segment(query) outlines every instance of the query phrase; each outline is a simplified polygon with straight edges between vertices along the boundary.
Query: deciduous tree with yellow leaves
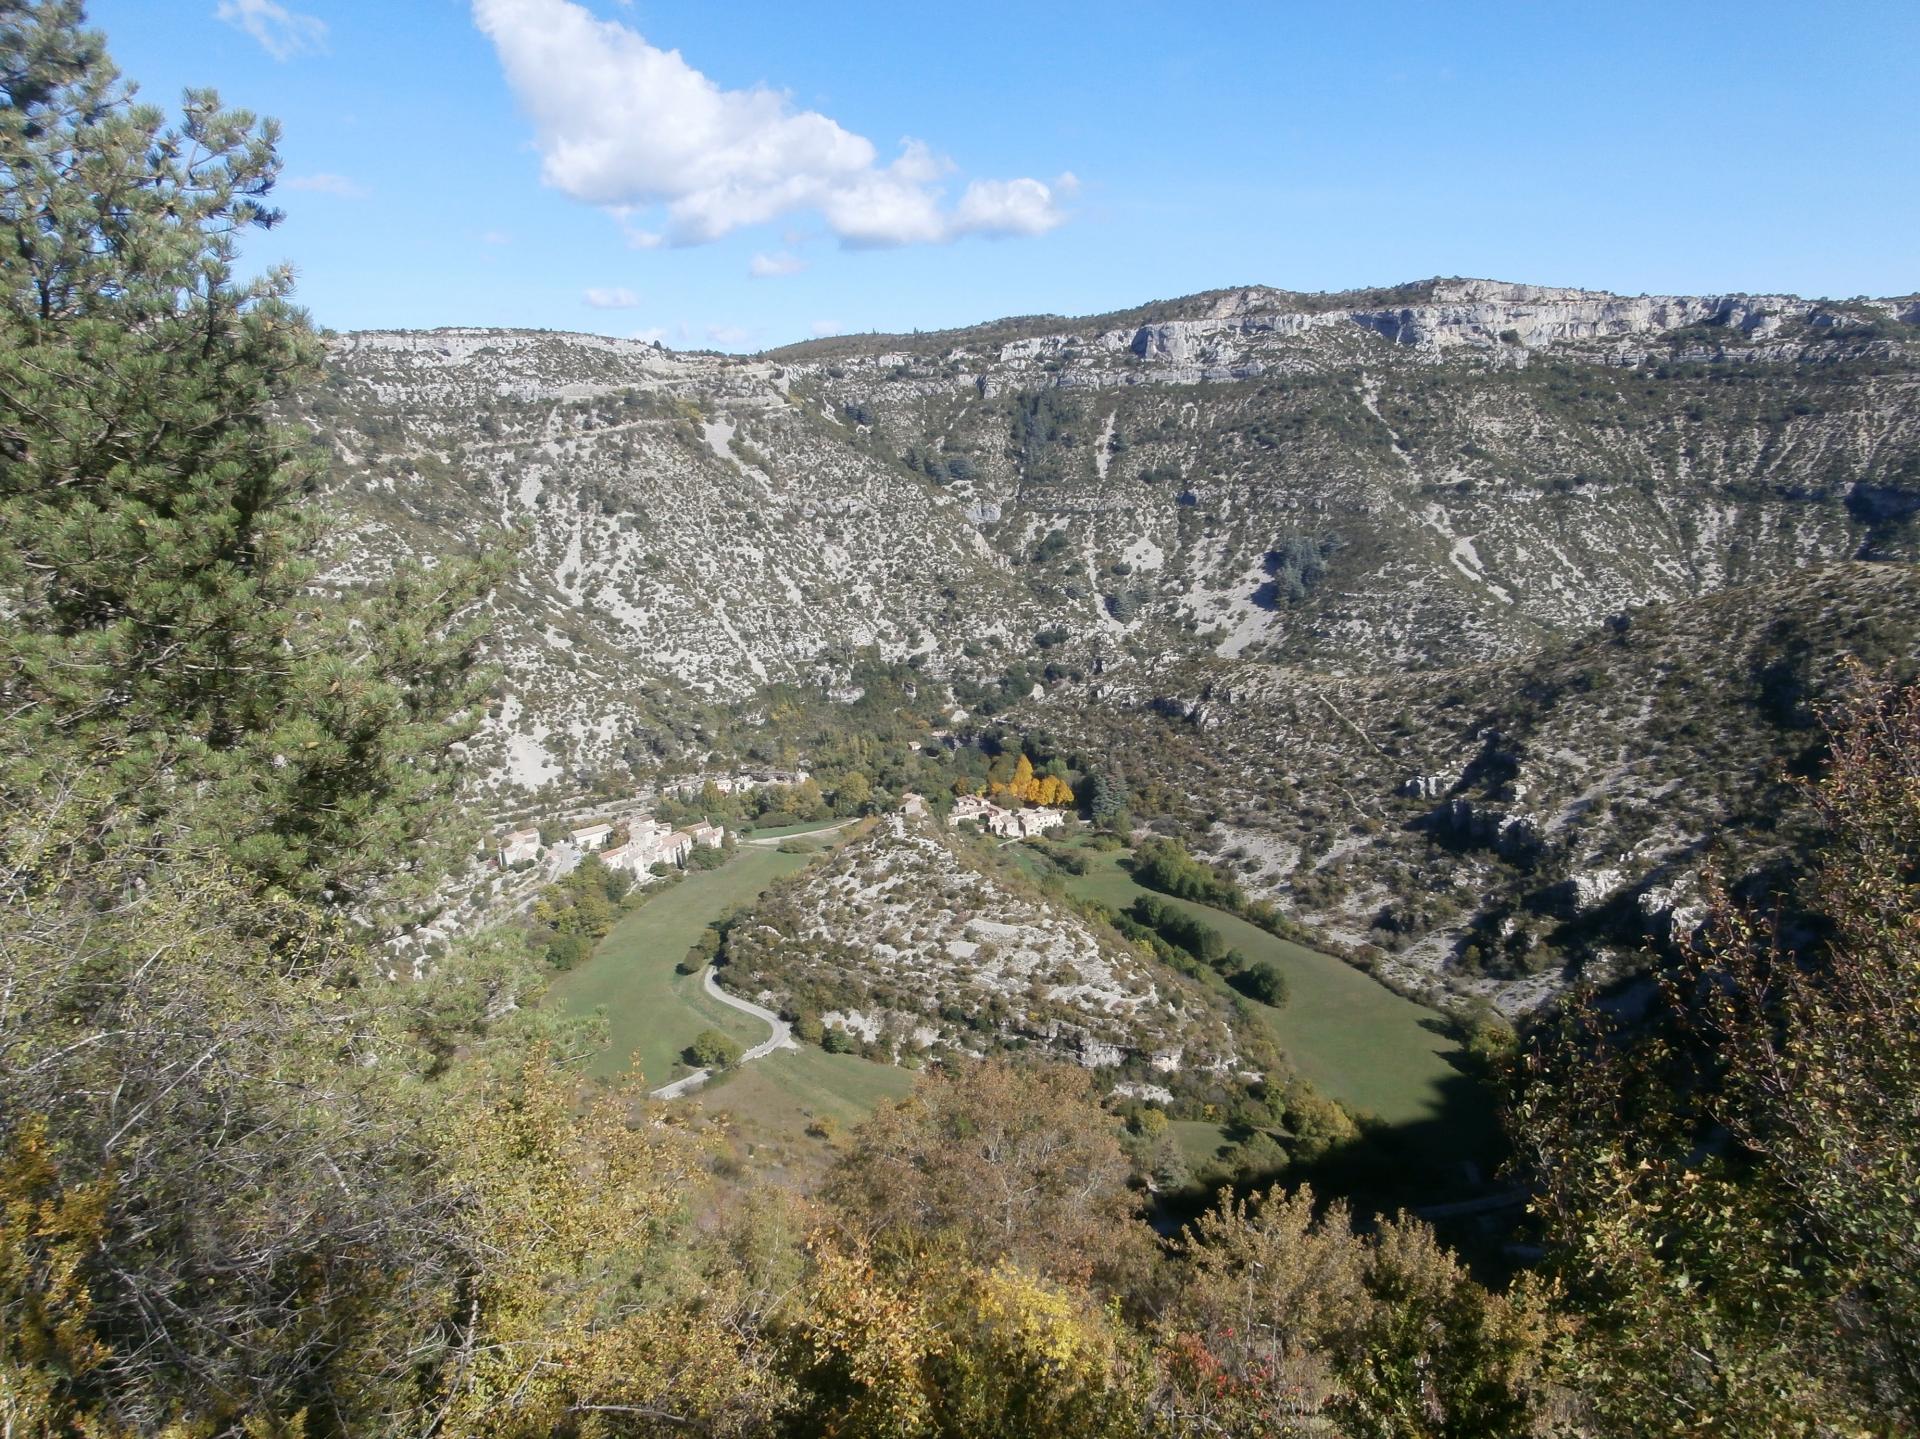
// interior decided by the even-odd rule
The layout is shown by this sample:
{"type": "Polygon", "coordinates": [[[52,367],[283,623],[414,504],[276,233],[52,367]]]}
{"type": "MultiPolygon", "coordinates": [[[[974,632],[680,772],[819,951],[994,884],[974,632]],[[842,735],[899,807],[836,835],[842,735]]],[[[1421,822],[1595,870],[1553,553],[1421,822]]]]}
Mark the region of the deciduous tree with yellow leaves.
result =
{"type": "Polygon", "coordinates": [[[1030,759],[1022,753],[1009,780],[991,782],[988,789],[990,795],[1007,798],[1034,805],[1060,807],[1071,805],[1075,798],[1072,789],[1056,775],[1036,775],[1030,759]]]}

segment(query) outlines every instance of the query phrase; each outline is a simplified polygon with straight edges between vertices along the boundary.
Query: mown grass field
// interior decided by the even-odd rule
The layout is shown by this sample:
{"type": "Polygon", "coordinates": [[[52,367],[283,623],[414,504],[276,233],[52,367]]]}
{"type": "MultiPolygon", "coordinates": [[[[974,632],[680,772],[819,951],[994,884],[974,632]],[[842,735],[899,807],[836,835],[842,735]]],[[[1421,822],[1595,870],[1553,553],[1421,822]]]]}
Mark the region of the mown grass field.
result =
{"type": "Polygon", "coordinates": [[[812,834],[850,823],[844,819],[829,819],[767,828],[746,828],[741,831],[745,837],[753,839],[775,839],[812,834]]]}
{"type": "Polygon", "coordinates": [[[749,903],[776,879],[805,867],[809,856],[781,854],[774,848],[743,848],[720,870],[692,873],[618,922],[587,961],[556,980],[542,1002],[584,1016],[604,1006],[610,1029],[610,1044],[590,1063],[589,1072],[604,1077],[623,1074],[636,1062],[650,1088],[689,1072],[679,1054],[704,1028],[716,1028],[747,1047],[768,1037],[764,1023],[718,1002],[704,992],[699,975],[677,975],[674,968],[698,939],[706,925],[732,907],[749,903]]]}
{"type": "MultiPolygon", "coordinates": [[[[772,848],[744,847],[721,870],[692,873],[670,889],[657,893],[614,927],[585,964],[559,978],[543,1001],[583,1015],[604,1007],[610,1029],[610,1044],[589,1064],[589,1073],[608,1078],[629,1073],[635,1057],[650,1089],[690,1072],[679,1054],[703,1028],[716,1028],[747,1048],[766,1039],[766,1025],[711,998],[702,987],[701,976],[676,974],[675,967],[709,922],[735,906],[749,904],[776,879],[805,867],[815,856],[783,854],[772,848]]],[[[913,1087],[914,1072],[811,1048],[779,1053],[736,1070],[681,1102],[733,1118],[743,1135],[762,1142],[799,1137],[809,1122],[824,1116],[845,1131],[885,1099],[902,1097],[913,1087]]],[[[813,848],[822,853],[837,837],[823,834],[813,848]]]]}
{"type": "MultiPolygon", "coordinates": [[[[1458,1049],[1436,1012],[1400,996],[1344,961],[1277,937],[1217,908],[1159,895],[1202,919],[1251,960],[1273,961],[1287,977],[1290,998],[1284,1007],[1254,1006],[1301,1074],[1325,1094],[1398,1127],[1441,1126],[1451,1138],[1477,1142],[1492,1132],[1492,1115],[1483,1098],[1469,1093],[1462,1072],[1448,1060],[1458,1049]]],[[[1086,852],[1089,868],[1086,876],[1061,875],[1070,893],[1122,910],[1147,891],[1120,867],[1121,853],[1086,852]]]]}
{"type": "Polygon", "coordinates": [[[1202,1170],[1214,1162],[1219,1152],[1230,1143],[1225,1126],[1198,1120],[1177,1120],[1171,1122],[1170,1131],[1180,1152],[1190,1169],[1197,1171],[1202,1170]]]}
{"type": "Polygon", "coordinates": [[[869,1061],[854,1055],[834,1055],[812,1046],[796,1051],[782,1051],[726,1075],[688,1098],[690,1103],[709,1113],[726,1113],[734,1118],[742,1133],[750,1137],[798,1135],[814,1120],[828,1118],[841,1132],[854,1126],[883,1101],[903,1097],[914,1087],[915,1071],[869,1061]]]}

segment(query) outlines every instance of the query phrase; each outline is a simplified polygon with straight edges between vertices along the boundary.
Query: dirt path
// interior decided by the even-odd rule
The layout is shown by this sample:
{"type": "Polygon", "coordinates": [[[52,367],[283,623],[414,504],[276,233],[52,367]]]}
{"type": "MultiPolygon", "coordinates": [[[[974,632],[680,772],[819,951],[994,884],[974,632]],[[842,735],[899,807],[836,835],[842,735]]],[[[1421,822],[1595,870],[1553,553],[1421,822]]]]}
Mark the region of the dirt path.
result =
{"type": "Polygon", "coordinates": [[[853,818],[828,826],[795,834],[765,838],[746,838],[737,842],[743,846],[776,847],[787,839],[804,839],[837,832],[860,822],[859,818],[853,818]]]}

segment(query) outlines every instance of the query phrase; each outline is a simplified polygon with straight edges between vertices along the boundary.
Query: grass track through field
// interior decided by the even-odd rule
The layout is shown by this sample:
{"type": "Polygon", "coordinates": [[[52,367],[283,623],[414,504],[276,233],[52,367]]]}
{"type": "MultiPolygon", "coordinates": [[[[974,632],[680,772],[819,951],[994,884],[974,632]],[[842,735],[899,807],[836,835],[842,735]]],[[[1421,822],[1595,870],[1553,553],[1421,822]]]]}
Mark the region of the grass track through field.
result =
{"type": "Polygon", "coordinates": [[[728,1074],[690,1098],[699,1108],[731,1114],[744,1132],[762,1136],[790,1136],[799,1134],[809,1122],[828,1117],[840,1130],[850,1129],[884,1100],[905,1097],[917,1078],[915,1071],[870,1061],[854,1055],[833,1055],[810,1045],[797,1051],[782,1051],[728,1074]]]}

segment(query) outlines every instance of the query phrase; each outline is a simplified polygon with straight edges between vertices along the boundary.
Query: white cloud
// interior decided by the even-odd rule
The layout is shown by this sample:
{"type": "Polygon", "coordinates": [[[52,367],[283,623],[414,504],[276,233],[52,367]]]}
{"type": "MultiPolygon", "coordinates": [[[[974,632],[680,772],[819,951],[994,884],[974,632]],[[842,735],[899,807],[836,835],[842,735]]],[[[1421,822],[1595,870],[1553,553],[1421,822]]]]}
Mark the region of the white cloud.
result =
{"type": "Polygon", "coordinates": [[[490,246],[505,246],[511,244],[513,238],[510,233],[502,230],[489,230],[481,233],[479,237],[481,243],[490,246]]]}
{"type": "Polygon", "coordinates": [[[327,47],[328,26],[316,17],[289,10],[274,0],[220,0],[214,15],[217,19],[241,29],[278,60],[284,61],[302,53],[324,53],[327,47]]]}
{"type": "Polygon", "coordinates": [[[607,310],[637,308],[641,302],[640,298],[633,290],[624,287],[588,288],[583,297],[586,304],[592,308],[607,310]]]}
{"type": "Polygon", "coordinates": [[[297,191],[323,194],[345,199],[356,199],[365,198],[368,192],[364,187],[347,177],[338,174],[323,172],[289,177],[285,182],[288,188],[297,191]]]}
{"type": "Polygon", "coordinates": [[[816,211],[845,246],[858,247],[942,242],[964,235],[1034,235],[1064,222],[1053,187],[1039,179],[975,180],[951,210],[938,183],[952,166],[919,141],[903,140],[898,156],[883,166],[873,143],[818,112],[796,110],[784,93],[764,88],[725,91],[676,52],[658,49],[625,24],[601,20],[573,0],[471,0],[475,22],[495,45],[510,84],[534,124],[545,182],[573,198],[610,209],[636,246],[701,243],[799,211],[816,211]],[[636,226],[633,211],[663,206],[664,230],[636,226]]]}
{"type": "Polygon", "coordinates": [[[634,207],[630,205],[607,206],[608,213],[617,220],[630,247],[636,249],[654,249],[665,243],[665,236],[637,225],[633,219],[634,207]]]}
{"type": "Polygon", "coordinates": [[[749,275],[758,278],[770,278],[794,275],[808,268],[806,261],[788,251],[772,253],[759,253],[754,255],[749,265],[749,275]]]}
{"type": "Polygon", "coordinates": [[[842,333],[843,328],[838,322],[827,320],[818,320],[813,322],[810,328],[812,336],[816,338],[824,338],[836,336],[842,333]]]}
{"type": "Polygon", "coordinates": [[[736,347],[746,342],[751,336],[751,331],[739,326],[717,324],[708,326],[706,332],[708,339],[723,347],[736,347]]]}
{"type": "Polygon", "coordinates": [[[1024,178],[1007,181],[981,180],[969,183],[957,206],[951,222],[955,233],[993,236],[1038,235],[1057,227],[1064,219],[1049,186],[1037,180],[1024,178]]]}

